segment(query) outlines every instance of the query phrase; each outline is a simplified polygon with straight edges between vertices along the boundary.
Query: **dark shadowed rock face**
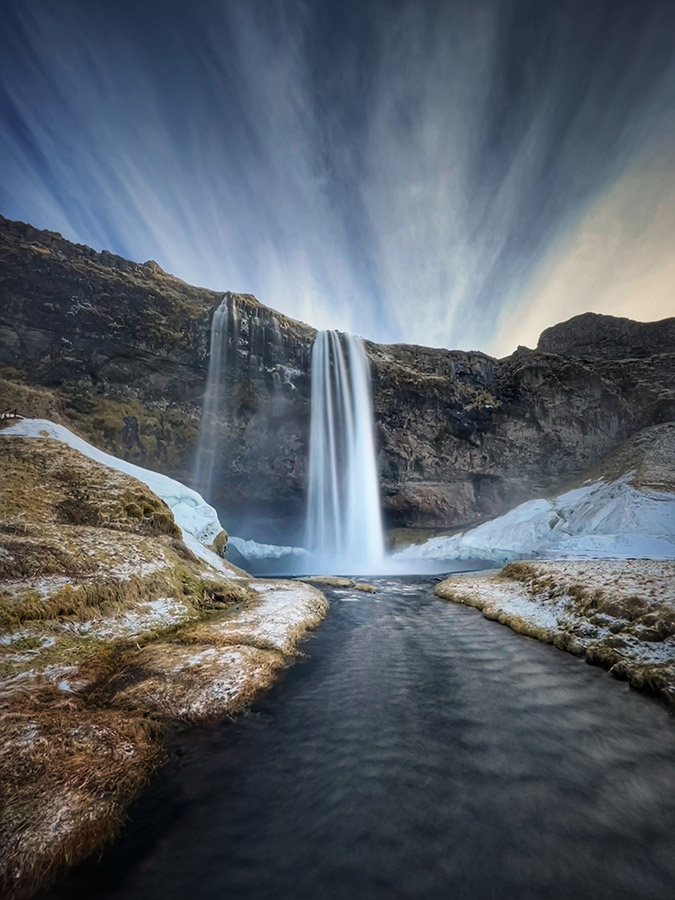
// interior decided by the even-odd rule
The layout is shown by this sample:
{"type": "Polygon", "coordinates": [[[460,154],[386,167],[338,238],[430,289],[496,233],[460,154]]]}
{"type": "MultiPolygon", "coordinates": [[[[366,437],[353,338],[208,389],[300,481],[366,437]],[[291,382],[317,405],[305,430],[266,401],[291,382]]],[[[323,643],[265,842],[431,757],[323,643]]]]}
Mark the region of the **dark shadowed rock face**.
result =
{"type": "MultiPolygon", "coordinates": [[[[495,360],[481,353],[440,350],[406,345],[366,345],[372,364],[374,402],[384,507],[391,524],[458,527],[501,512],[523,499],[553,490],[585,469],[636,431],[648,425],[675,419],[675,319],[649,325],[594,315],[578,317],[544,332],[537,350],[520,349],[507,359],[495,360]]],[[[193,287],[162,271],[156,263],[138,264],[65,241],[61,236],[0,218],[0,366],[0,407],[17,407],[26,415],[48,415],[116,454],[190,482],[208,364],[210,321],[225,294],[193,287]]],[[[296,541],[304,503],[310,410],[310,360],[314,329],[264,307],[251,295],[230,294],[238,314],[228,333],[227,405],[222,426],[217,487],[211,500],[223,511],[230,530],[255,524],[258,539],[296,541]]]]}
{"type": "Polygon", "coordinates": [[[616,359],[652,357],[655,353],[672,353],[675,349],[675,318],[645,323],[623,318],[591,313],[585,313],[544,330],[539,338],[538,349],[568,357],[609,360],[616,359]]]}

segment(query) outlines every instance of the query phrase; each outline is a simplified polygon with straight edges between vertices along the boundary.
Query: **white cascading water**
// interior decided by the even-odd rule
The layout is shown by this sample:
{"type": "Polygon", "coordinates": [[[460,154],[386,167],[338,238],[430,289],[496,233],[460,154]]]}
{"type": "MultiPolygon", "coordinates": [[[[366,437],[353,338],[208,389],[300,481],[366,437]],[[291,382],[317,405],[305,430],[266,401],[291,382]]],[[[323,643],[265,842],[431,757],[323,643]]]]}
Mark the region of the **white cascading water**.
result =
{"type": "Polygon", "coordinates": [[[203,402],[198,443],[193,476],[193,487],[207,500],[211,497],[220,430],[220,423],[224,414],[224,398],[229,316],[228,298],[226,297],[214,312],[211,323],[209,364],[206,389],[203,402]]]}
{"type": "Polygon", "coordinates": [[[306,544],[321,571],[334,574],[375,574],[382,571],[385,554],[373,425],[373,414],[369,366],[362,339],[351,335],[341,335],[334,331],[317,332],[312,352],[311,373],[311,419],[306,527],[306,544]]]}

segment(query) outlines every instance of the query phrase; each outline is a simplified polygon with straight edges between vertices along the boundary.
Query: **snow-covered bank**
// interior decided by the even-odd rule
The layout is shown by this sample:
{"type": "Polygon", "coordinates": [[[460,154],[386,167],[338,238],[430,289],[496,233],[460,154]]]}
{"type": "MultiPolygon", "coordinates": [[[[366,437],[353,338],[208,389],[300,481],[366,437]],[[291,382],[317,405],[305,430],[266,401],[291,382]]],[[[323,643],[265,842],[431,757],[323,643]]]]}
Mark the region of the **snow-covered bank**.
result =
{"type": "Polygon", "coordinates": [[[597,560],[534,561],[509,563],[501,572],[451,576],[439,584],[435,592],[439,597],[479,608],[485,617],[509,626],[516,631],[554,645],[607,668],[615,676],[659,695],[675,708],[675,560],[597,560]]]}
{"type": "Polygon", "coordinates": [[[0,437],[11,436],[21,436],[31,438],[50,438],[66,444],[91,459],[138,479],[147,486],[169,506],[186,544],[193,553],[225,575],[231,576],[236,573],[219,556],[207,548],[223,530],[216,511],[196,491],[165,475],[128,462],[98,449],[63,426],[44,419],[24,419],[0,431],[0,437]]]}
{"type": "Polygon", "coordinates": [[[435,537],[422,544],[404,548],[393,555],[393,560],[482,558],[500,562],[529,557],[566,558],[624,558],[675,559],[675,493],[635,488],[629,474],[610,482],[597,481],[567,492],[552,500],[537,499],[526,502],[506,514],[461,534],[435,537]]]}

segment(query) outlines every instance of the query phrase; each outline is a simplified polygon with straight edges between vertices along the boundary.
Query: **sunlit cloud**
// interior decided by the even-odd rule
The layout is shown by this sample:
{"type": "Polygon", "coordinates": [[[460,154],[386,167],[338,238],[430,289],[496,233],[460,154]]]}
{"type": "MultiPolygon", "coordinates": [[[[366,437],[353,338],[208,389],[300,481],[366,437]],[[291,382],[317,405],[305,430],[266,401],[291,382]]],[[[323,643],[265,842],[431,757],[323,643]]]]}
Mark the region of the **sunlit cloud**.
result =
{"type": "Polygon", "coordinates": [[[653,161],[645,167],[636,166],[593,205],[571,231],[556,243],[516,305],[503,316],[503,323],[489,349],[499,356],[508,354],[519,344],[534,347],[541,332],[551,324],[588,311],[652,321],[675,315],[675,183],[670,176],[675,166],[675,155],[671,154],[653,161]]]}

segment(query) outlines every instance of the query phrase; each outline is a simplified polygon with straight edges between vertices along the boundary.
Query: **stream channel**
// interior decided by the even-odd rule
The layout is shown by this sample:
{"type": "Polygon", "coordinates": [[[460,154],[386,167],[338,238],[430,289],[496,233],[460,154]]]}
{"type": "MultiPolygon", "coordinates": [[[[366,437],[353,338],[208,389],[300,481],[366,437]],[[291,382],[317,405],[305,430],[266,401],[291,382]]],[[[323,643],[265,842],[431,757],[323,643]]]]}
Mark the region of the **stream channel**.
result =
{"type": "Polygon", "coordinates": [[[118,841],[98,859],[79,866],[43,897],[61,900],[398,900],[671,900],[675,895],[675,719],[663,706],[574,657],[482,618],[477,611],[434,598],[432,577],[376,578],[377,594],[326,589],[332,607],[324,624],[303,644],[304,654],[248,712],[231,720],[182,732],[169,745],[167,762],[132,809],[129,822],[118,841]]]}

